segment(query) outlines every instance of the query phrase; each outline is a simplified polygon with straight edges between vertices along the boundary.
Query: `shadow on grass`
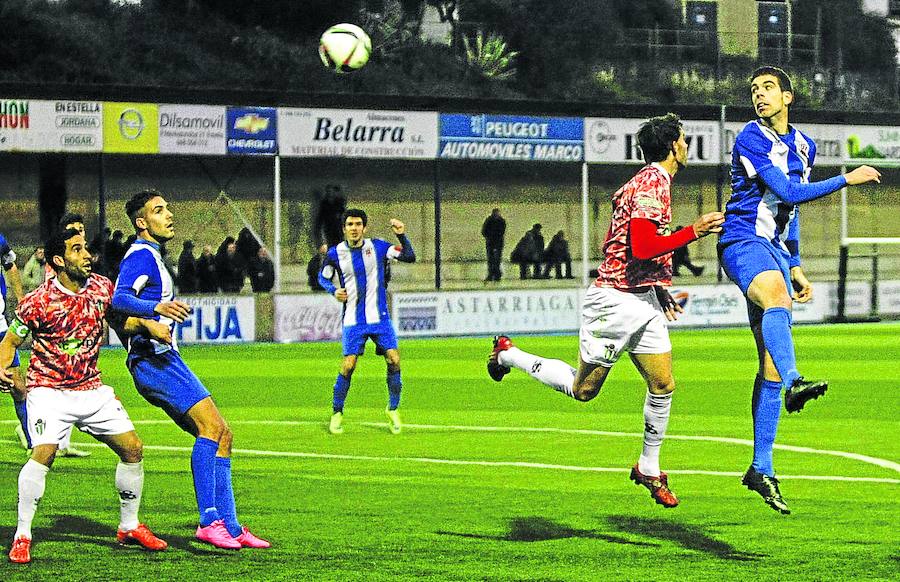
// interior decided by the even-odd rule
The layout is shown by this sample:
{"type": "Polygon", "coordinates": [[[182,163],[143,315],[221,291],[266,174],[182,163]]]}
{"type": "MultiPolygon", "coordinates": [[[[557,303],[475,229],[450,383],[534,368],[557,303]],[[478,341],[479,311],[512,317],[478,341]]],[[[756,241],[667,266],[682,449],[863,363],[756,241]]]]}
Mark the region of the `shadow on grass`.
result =
{"type": "Polygon", "coordinates": [[[676,523],[661,519],[649,519],[632,516],[609,516],[606,522],[619,531],[649,538],[674,542],[686,549],[704,552],[723,560],[744,561],[754,561],[766,555],[739,551],[728,543],[717,540],[705,533],[700,527],[676,523]]]}
{"type": "MultiPolygon", "coordinates": [[[[35,546],[48,541],[83,543],[125,551],[142,550],[139,546],[120,547],[116,539],[116,524],[101,523],[81,516],[51,516],[52,526],[34,528],[33,535],[35,546]]],[[[180,536],[154,530],[154,532],[168,543],[170,549],[177,549],[197,556],[230,554],[234,551],[216,549],[199,542],[192,536],[180,536]]],[[[0,527],[0,547],[8,550],[15,533],[16,527],[0,527]]]]}
{"type": "Polygon", "coordinates": [[[707,534],[699,527],[675,523],[660,519],[648,519],[631,516],[609,516],[606,521],[617,533],[628,534],[644,539],[635,539],[601,531],[573,529],[542,517],[515,518],[510,521],[508,532],[504,535],[489,535],[443,531],[435,532],[441,535],[447,535],[466,538],[514,542],[535,542],[573,538],[597,539],[612,543],[636,546],[659,547],[659,541],[673,542],[686,549],[703,552],[723,560],[744,561],[754,561],[766,555],[739,551],[729,544],[715,539],[707,534]]]}
{"type": "Polygon", "coordinates": [[[525,518],[515,518],[510,521],[508,534],[497,536],[454,532],[438,531],[437,534],[477,539],[517,542],[535,542],[573,538],[580,538],[599,539],[612,543],[653,547],[658,544],[631,540],[618,536],[606,534],[590,530],[573,529],[541,517],[527,517],[525,518]]]}

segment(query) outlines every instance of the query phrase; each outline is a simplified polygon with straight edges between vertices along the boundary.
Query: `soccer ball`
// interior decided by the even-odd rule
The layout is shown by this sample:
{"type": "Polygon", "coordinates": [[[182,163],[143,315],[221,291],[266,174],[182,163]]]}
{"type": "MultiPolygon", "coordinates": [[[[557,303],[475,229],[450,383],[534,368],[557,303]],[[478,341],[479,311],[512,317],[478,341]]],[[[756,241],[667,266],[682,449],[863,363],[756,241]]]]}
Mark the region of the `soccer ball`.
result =
{"type": "Polygon", "coordinates": [[[345,73],[359,69],[365,65],[369,59],[372,48],[370,39],[366,32],[356,25],[343,23],[331,27],[324,32],[320,38],[319,53],[321,59],[326,67],[338,73],[345,73]]]}

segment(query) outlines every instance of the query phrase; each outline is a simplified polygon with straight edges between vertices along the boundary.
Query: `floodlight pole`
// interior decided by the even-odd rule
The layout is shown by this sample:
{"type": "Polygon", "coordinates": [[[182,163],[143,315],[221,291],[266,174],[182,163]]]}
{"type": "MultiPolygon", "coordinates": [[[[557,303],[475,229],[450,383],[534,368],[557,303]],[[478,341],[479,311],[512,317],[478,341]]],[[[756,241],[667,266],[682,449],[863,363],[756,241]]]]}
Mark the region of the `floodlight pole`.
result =
{"type": "Polygon", "coordinates": [[[581,270],[582,286],[586,287],[589,281],[589,240],[589,167],[586,161],[582,165],[582,195],[581,199],[582,221],[582,238],[581,242],[582,260],[582,266],[581,270]]]}
{"type": "Polygon", "coordinates": [[[274,275],[274,289],[276,293],[281,293],[281,166],[280,155],[276,154],[274,158],[273,211],[274,228],[273,253],[274,275]]]}

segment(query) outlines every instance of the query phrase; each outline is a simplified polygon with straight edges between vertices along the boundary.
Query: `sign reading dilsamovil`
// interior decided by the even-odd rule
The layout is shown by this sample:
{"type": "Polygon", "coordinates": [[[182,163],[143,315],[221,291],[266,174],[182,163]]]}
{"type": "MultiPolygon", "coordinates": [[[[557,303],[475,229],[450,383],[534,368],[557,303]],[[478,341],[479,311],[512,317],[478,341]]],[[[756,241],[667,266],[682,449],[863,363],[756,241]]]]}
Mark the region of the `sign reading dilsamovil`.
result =
{"type": "Polygon", "coordinates": [[[102,134],[103,124],[101,103],[86,101],[44,101],[21,99],[0,99],[0,151],[52,151],[75,152],[96,152],[102,150],[102,134]]]}
{"type": "Polygon", "coordinates": [[[277,116],[275,108],[253,107],[229,107],[227,111],[227,151],[231,154],[275,154],[277,150],[277,116]]]}
{"type": "Polygon", "coordinates": [[[437,146],[437,112],[430,112],[278,108],[279,144],[280,153],[284,156],[309,157],[349,157],[372,158],[434,159],[437,146]]]}
{"type": "Polygon", "coordinates": [[[584,160],[584,122],[582,118],[561,118],[496,115],[440,114],[440,134],[439,157],[443,159],[514,160],[530,161],[579,162],[584,160]]]}
{"type": "Polygon", "coordinates": [[[184,105],[164,105],[159,105],[159,153],[226,155],[225,137],[225,126],[226,108],[222,106],[184,105]]]}

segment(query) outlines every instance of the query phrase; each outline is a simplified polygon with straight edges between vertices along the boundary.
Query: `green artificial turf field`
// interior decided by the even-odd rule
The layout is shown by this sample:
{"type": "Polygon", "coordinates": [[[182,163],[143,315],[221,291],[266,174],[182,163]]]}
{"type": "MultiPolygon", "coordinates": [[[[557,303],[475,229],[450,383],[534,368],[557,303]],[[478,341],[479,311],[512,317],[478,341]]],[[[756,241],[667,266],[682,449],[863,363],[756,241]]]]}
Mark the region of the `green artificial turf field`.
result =
{"type": "MultiPolygon", "coordinates": [[[[489,339],[402,340],[404,432],[396,437],[386,430],[384,364],[372,351],[359,362],[348,399],[342,436],[327,433],[333,382],[340,362],[338,344],[270,345],[184,348],[185,360],[208,385],[235,432],[234,479],[239,513],[245,525],[274,543],[272,550],[221,551],[193,540],[196,516],[189,462],[192,439],[135,393],[120,350],[104,350],[101,361],[105,382],[117,388],[145,444],[145,487],[141,518],[172,546],[164,553],[148,553],[115,545],[118,505],[113,483],[115,456],[80,433],[74,441],[94,454],[86,459],[60,458],[52,468],[34,526],[33,563],[23,566],[0,562],[0,580],[376,580],[421,579],[446,580],[796,580],[884,580],[900,578],[900,501],[900,424],[900,325],[879,324],[795,327],[800,369],[809,378],[830,380],[829,393],[798,414],[782,417],[774,461],[793,515],[779,515],[739,483],[751,457],[750,397],[756,362],[749,330],[673,331],[677,391],[661,462],[682,505],[671,510],[655,505],[646,490],[628,481],[628,470],[640,454],[644,385],[627,358],[617,364],[598,398],[588,403],[575,402],[515,370],[498,385],[486,376],[485,365],[489,339]]],[[[14,411],[9,403],[0,408],[0,545],[6,553],[15,529],[17,474],[26,457],[13,440],[14,411]]],[[[575,361],[578,340],[562,336],[513,338],[524,350],[575,361]]]]}

